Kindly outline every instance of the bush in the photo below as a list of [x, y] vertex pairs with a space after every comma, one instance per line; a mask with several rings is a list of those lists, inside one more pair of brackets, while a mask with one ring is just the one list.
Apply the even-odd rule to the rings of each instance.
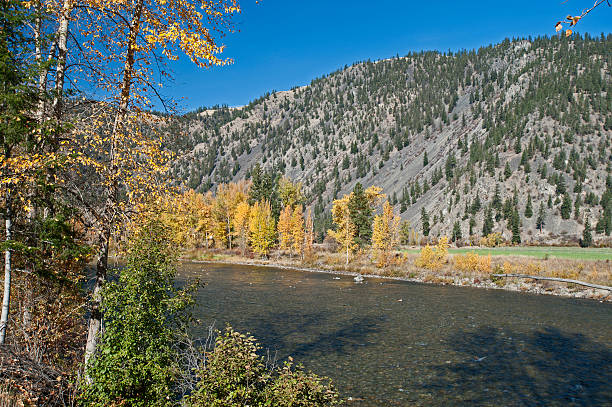
[[331, 383], [326, 379], [304, 371], [301, 366], [294, 367], [291, 359], [281, 367], [267, 367], [263, 358], [256, 353], [261, 349], [253, 337], [238, 333], [228, 326], [223, 334], [219, 333], [214, 350], [206, 354], [206, 364], [199, 369], [197, 388], [189, 398], [187, 404], [192, 407], [271, 406], [319, 407], [340, 405], [338, 394]]
[[464, 272], [470, 272], [491, 273], [491, 256], [479, 256], [477, 253], [471, 252], [469, 253], [456, 255], [453, 259], [454, 265], [457, 270]]
[[496, 232], [488, 234], [486, 237], [482, 237], [479, 242], [480, 246], [491, 247], [496, 247], [501, 246], [504, 242], [504, 240], [500, 233]]
[[84, 384], [82, 404], [88, 406], [126, 405], [131, 406], [169, 406], [175, 404], [177, 396], [175, 389], [178, 366], [178, 357], [176, 344], [185, 308], [191, 303], [192, 299], [185, 291], [174, 289], [175, 255], [165, 228], [159, 221], [152, 220], [139, 231], [129, 251], [126, 267], [120, 271], [118, 281], [108, 282], [102, 293], [105, 329], [95, 352], [86, 369], [89, 380]]
[[439, 271], [447, 261], [448, 253], [448, 238], [444, 236], [439, 239], [437, 246], [433, 247], [426, 245], [421, 251], [419, 257], [415, 261], [415, 266], [435, 271]]

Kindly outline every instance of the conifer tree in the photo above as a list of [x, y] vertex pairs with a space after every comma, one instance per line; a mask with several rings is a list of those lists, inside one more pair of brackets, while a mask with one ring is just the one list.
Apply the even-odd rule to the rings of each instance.
[[581, 238], [580, 245], [583, 247], [589, 247], [593, 244], [592, 238], [591, 227], [589, 219], [588, 220], [588, 216], [585, 221], [585, 225], [584, 227], [582, 239]]
[[460, 225], [459, 221], [455, 221], [453, 227], [451, 238], [452, 243], [453, 242], [457, 242], [455, 241], [462, 239], [462, 234]]
[[544, 205], [541, 201], [536, 222], [536, 226], [539, 230], [541, 234], [543, 228], [545, 225], [545, 214]]
[[504, 176], [506, 180], [512, 175], [512, 173], [508, 162], [505, 163], [504, 172]]
[[525, 210], [524, 215], [526, 218], [530, 218], [533, 216], [533, 212], [531, 195], [529, 193], [528, 196], [526, 207]]
[[426, 209], [422, 206], [421, 215], [422, 228], [423, 234], [424, 236], [428, 236], [430, 231], [429, 216], [427, 213]]
[[520, 227], [520, 217], [518, 211], [519, 210], [515, 208], [513, 212], [511, 223], [512, 233], [512, 243], [516, 244], [520, 244], [521, 242]]
[[428, 158], [427, 151], [424, 152], [423, 161], [423, 167], [427, 166], [428, 164]]
[[492, 215], [492, 211], [491, 207], [488, 207], [486, 211], [485, 216], [483, 223], [482, 235], [485, 237], [492, 233], [494, 224], [493, 222]]
[[356, 228], [355, 242], [362, 247], [370, 242], [372, 234], [372, 223], [373, 219], [371, 206], [367, 196], [361, 183], [357, 183], [349, 196], [348, 203], [348, 208], [350, 215], [351, 222]]
[[562, 219], [566, 219], [566, 220], [570, 218], [572, 205], [571, 199], [568, 193], [566, 192], [563, 197], [562, 206], [561, 204], [560, 210]]

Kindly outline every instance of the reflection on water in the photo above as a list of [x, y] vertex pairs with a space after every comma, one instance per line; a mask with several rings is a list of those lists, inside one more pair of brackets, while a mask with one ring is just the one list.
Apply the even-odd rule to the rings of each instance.
[[436, 286], [368, 278], [363, 284], [355, 284], [350, 277], [249, 267], [184, 263], [180, 274], [183, 279], [197, 276], [206, 284], [197, 294], [197, 316], [203, 323], [196, 333], [205, 335], [209, 324], [214, 322], [219, 329], [229, 322], [237, 330], [251, 332], [261, 343], [280, 359], [292, 356], [313, 371], [333, 378], [343, 396], [364, 400], [349, 403], [356, 406], [445, 405], [547, 406], [556, 405], [593, 406], [612, 405], [612, 305], [590, 301], [490, 290]]

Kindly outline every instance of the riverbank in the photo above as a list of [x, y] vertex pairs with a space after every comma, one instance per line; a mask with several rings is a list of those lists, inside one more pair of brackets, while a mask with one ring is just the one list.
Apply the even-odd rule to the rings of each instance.
[[[490, 273], [474, 270], [462, 271], [454, 267], [454, 259], [451, 255], [448, 263], [440, 270], [434, 271], [416, 267], [410, 255], [393, 265], [383, 268], [376, 267], [366, 254], [357, 255], [347, 266], [342, 255], [326, 252], [316, 253], [307, 261], [286, 256], [282, 253], [275, 253], [268, 259], [249, 257], [230, 251], [207, 252], [194, 251], [186, 253], [184, 260], [202, 263], [216, 263], [275, 268], [289, 270], [356, 276], [361, 275], [365, 278], [380, 278], [432, 284], [463, 286], [550, 295], [574, 298], [585, 298], [602, 301], [612, 302], [612, 292], [605, 290], [552, 281], [512, 278], [497, 278]], [[609, 261], [600, 261], [582, 262], [570, 260], [550, 259], [537, 260], [506, 256], [492, 260], [492, 270], [499, 272], [513, 272], [545, 277], [569, 278], [595, 284], [608, 285], [612, 278], [612, 266]]]

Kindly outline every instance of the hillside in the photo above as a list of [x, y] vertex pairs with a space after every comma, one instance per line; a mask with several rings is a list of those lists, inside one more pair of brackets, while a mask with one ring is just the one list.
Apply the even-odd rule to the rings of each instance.
[[[221, 183], [243, 179], [256, 163], [303, 183], [320, 231], [328, 227], [328, 211], [333, 199], [351, 191], [356, 183], [381, 186], [406, 219], [420, 232], [422, 208], [428, 213], [432, 236], [451, 233], [457, 221], [463, 237], [482, 234], [486, 218], [490, 217], [488, 228], [511, 239], [513, 218], [517, 218], [522, 241], [557, 243], [577, 242], [588, 218], [596, 241], [604, 239], [612, 227], [612, 185], [605, 184], [612, 171], [612, 96], [611, 91], [612, 35], [595, 38], [578, 36], [511, 40], [476, 50], [453, 53], [421, 52], [374, 62], [362, 61], [312, 81], [308, 86], [267, 94], [244, 107], [203, 109], [181, 116], [168, 128], [177, 157], [171, 172], [176, 183], [203, 193]], [[537, 219], [545, 219], [541, 233]]]

